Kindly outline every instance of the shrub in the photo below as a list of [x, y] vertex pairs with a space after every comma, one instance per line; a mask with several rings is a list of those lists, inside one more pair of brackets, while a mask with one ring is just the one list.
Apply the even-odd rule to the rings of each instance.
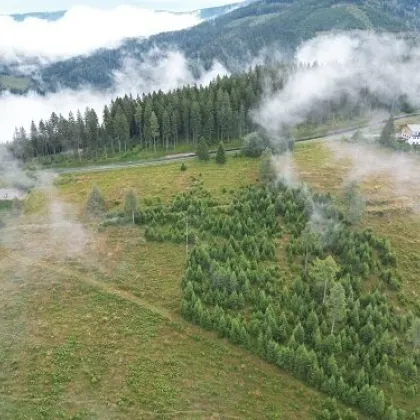
[[263, 152], [269, 145], [268, 140], [259, 133], [255, 132], [249, 134], [244, 138], [242, 148], [242, 154], [249, 157], [260, 157]]
[[186, 171], [187, 169], [187, 167], [183, 161], [180, 168], [181, 171]]

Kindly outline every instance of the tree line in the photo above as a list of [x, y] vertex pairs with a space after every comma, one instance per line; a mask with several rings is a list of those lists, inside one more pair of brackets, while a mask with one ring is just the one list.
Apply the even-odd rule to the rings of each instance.
[[[117, 98], [104, 107], [100, 117], [92, 107], [83, 111], [70, 112], [67, 117], [53, 112], [48, 120], [32, 121], [29, 132], [23, 127], [16, 128], [13, 140], [9, 147], [16, 157], [27, 161], [34, 158], [47, 163], [53, 159], [76, 158], [80, 160], [89, 159], [107, 158], [134, 150], [172, 150], [182, 143], [195, 150], [201, 137], [210, 145], [241, 138], [250, 132], [260, 129], [251, 118], [251, 113], [258, 105], [265, 92], [276, 92], [281, 90], [294, 73], [302, 70], [302, 66], [284, 66], [278, 67], [258, 66], [248, 72], [222, 77], [218, 77], [207, 86], [191, 85], [165, 93], [161, 91], [135, 97], [128, 95]], [[334, 100], [320, 101], [307, 116], [307, 121], [301, 125], [311, 125], [323, 123], [331, 119], [357, 117], [369, 110], [388, 107], [370, 94], [365, 88], [360, 94], [362, 99], [356, 102], [345, 94]], [[401, 107], [407, 106], [403, 99], [399, 102]]]

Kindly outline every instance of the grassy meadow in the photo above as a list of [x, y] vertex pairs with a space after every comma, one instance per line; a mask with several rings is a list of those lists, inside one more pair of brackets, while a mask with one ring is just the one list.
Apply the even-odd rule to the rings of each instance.
[[[230, 156], [225, 166], [193, 160], [187, 162], [187, 171], [181, 171], [179, 162], [159, 165], [86, 173], [65, 174], [57, 178], [55, 194], [68, 205], [63, 211], [71, 222], [58, 240], [53, 234], [55, 220], [48, 216], [49, 197], [42, 192], [35, 192], [27, 199], [25, 215], [9, 223], [0, 242], [0, 331], [3, 338], [0, 348], [0, 411], [2, 419], [229, 419], [311, 419], [326, 397], [284, 372], [209, 332], [185, 322], [180, 315], [180, 281], [186, 258], [184, 245], [145, 242], [143, 228], [129, 226], [108, 228], [100, 231], [83, 218], [83, 208], [91, 188], [96, 184], [103, 192], [109, 210], [122, 208], [127, 189], [134, 189], [140, 201], [150, 199], [168, 201], [175, 193], [190, 189], [194, 178], [202, 178], [205, 188], [229, 201], [232, 189], [258, 181], [258, 160]], [[368, 199], [368, 209], [362, 223], [390, 238], [398, 259], [403, 281], [402, 291], [395, 295], [396, 304], [415, 303], [420, 291], [418, 276], [420, 265], [420, 220], [403, 199], [395, 194], [385, 176], [364, 180], [363, 187]], [[294, 156], [294, 167], [300, 179], [317, 189], [330, 191], [339, 198], [350, 164], [345, 160], [334, 159], [330, 149], [324, 142], [308, 142], [297, 146]], [[75, 242], [72, 234], [83, 228], [82, 245]], [[76, 247], [69, 257], [68, 248], [70, 243]]]

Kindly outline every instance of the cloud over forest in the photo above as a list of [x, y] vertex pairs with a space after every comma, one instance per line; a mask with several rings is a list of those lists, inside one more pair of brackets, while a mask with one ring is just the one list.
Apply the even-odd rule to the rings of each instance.
[[184, 85], [196, 83], [206, 85], [218, 75], [224, 75], [229, 72], [220, 64], [216, 62], [208, 71], [196, 65], [197, 74], [193, 74], [190, 63], [181, 52], [175, 51], [165, 52], [154, 50], [147, 55], [141, 63], [135, 60], [127, 58], [119, 71], [114, 73], [114, 87], [106, 91], [92, 89], [86, 86], [78, 90], [65, 89], [42, 96], [34, 92], [30, 92], [24, 95], [15, 95], [8, 93], [0, 94], [0, 113], [2, 120], [0, 127], [0, 144], [11, 140], [15, 127], [23, 126], [28, 129], [32, 119], [37, 123], [42, 119], [48, 119], [53, 112], [67, 116], [70, 111], [75, 112], [78, 108], [83, 112], [87, 107], [94, 108], [100, 118], [104, 106], [117, 96], [128, 94], [135, 96], [160, 90], [165, 91], [176, 89]]

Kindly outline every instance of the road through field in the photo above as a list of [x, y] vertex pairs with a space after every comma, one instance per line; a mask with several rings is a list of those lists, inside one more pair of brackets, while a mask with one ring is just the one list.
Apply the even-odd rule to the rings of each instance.
[[[50, 171], [56, 174], [62, 174], [79, 173], [105, 171], [134, 167], [148, 166], [155, 165], [172, 163], [178, 161], [183, 161], [195, 158], [197, 154], [190, 152], [192, 153], [184, 153], [173, 155], [169, 155], [158, 158], [145, 160], [116, 163], [105, 165], [96, 165], [74, 168], [61, 168], [48, 171]], [[352, 135], [361, 129], [370, 127], [371, 128], [377, 128], [384, 124], [387, 120], [381, 120], [375, 122], [339, 130], [333, 131], [323, 136], [312, 136], [296, 139], [296, 142], [303, 142], [323, 139], [326, 140], [334, 140], [339, 138], [344, 135]], [[394, 120], [399, 120], [414, 116], [420, 116], [420, 112], [418, 113], [400, 115], [394, 118]], [[227, 153], [236, 153], [240, 151], [240, 148], [226, 148]], [[215, 155], [215, 150], [209, 153]]]

